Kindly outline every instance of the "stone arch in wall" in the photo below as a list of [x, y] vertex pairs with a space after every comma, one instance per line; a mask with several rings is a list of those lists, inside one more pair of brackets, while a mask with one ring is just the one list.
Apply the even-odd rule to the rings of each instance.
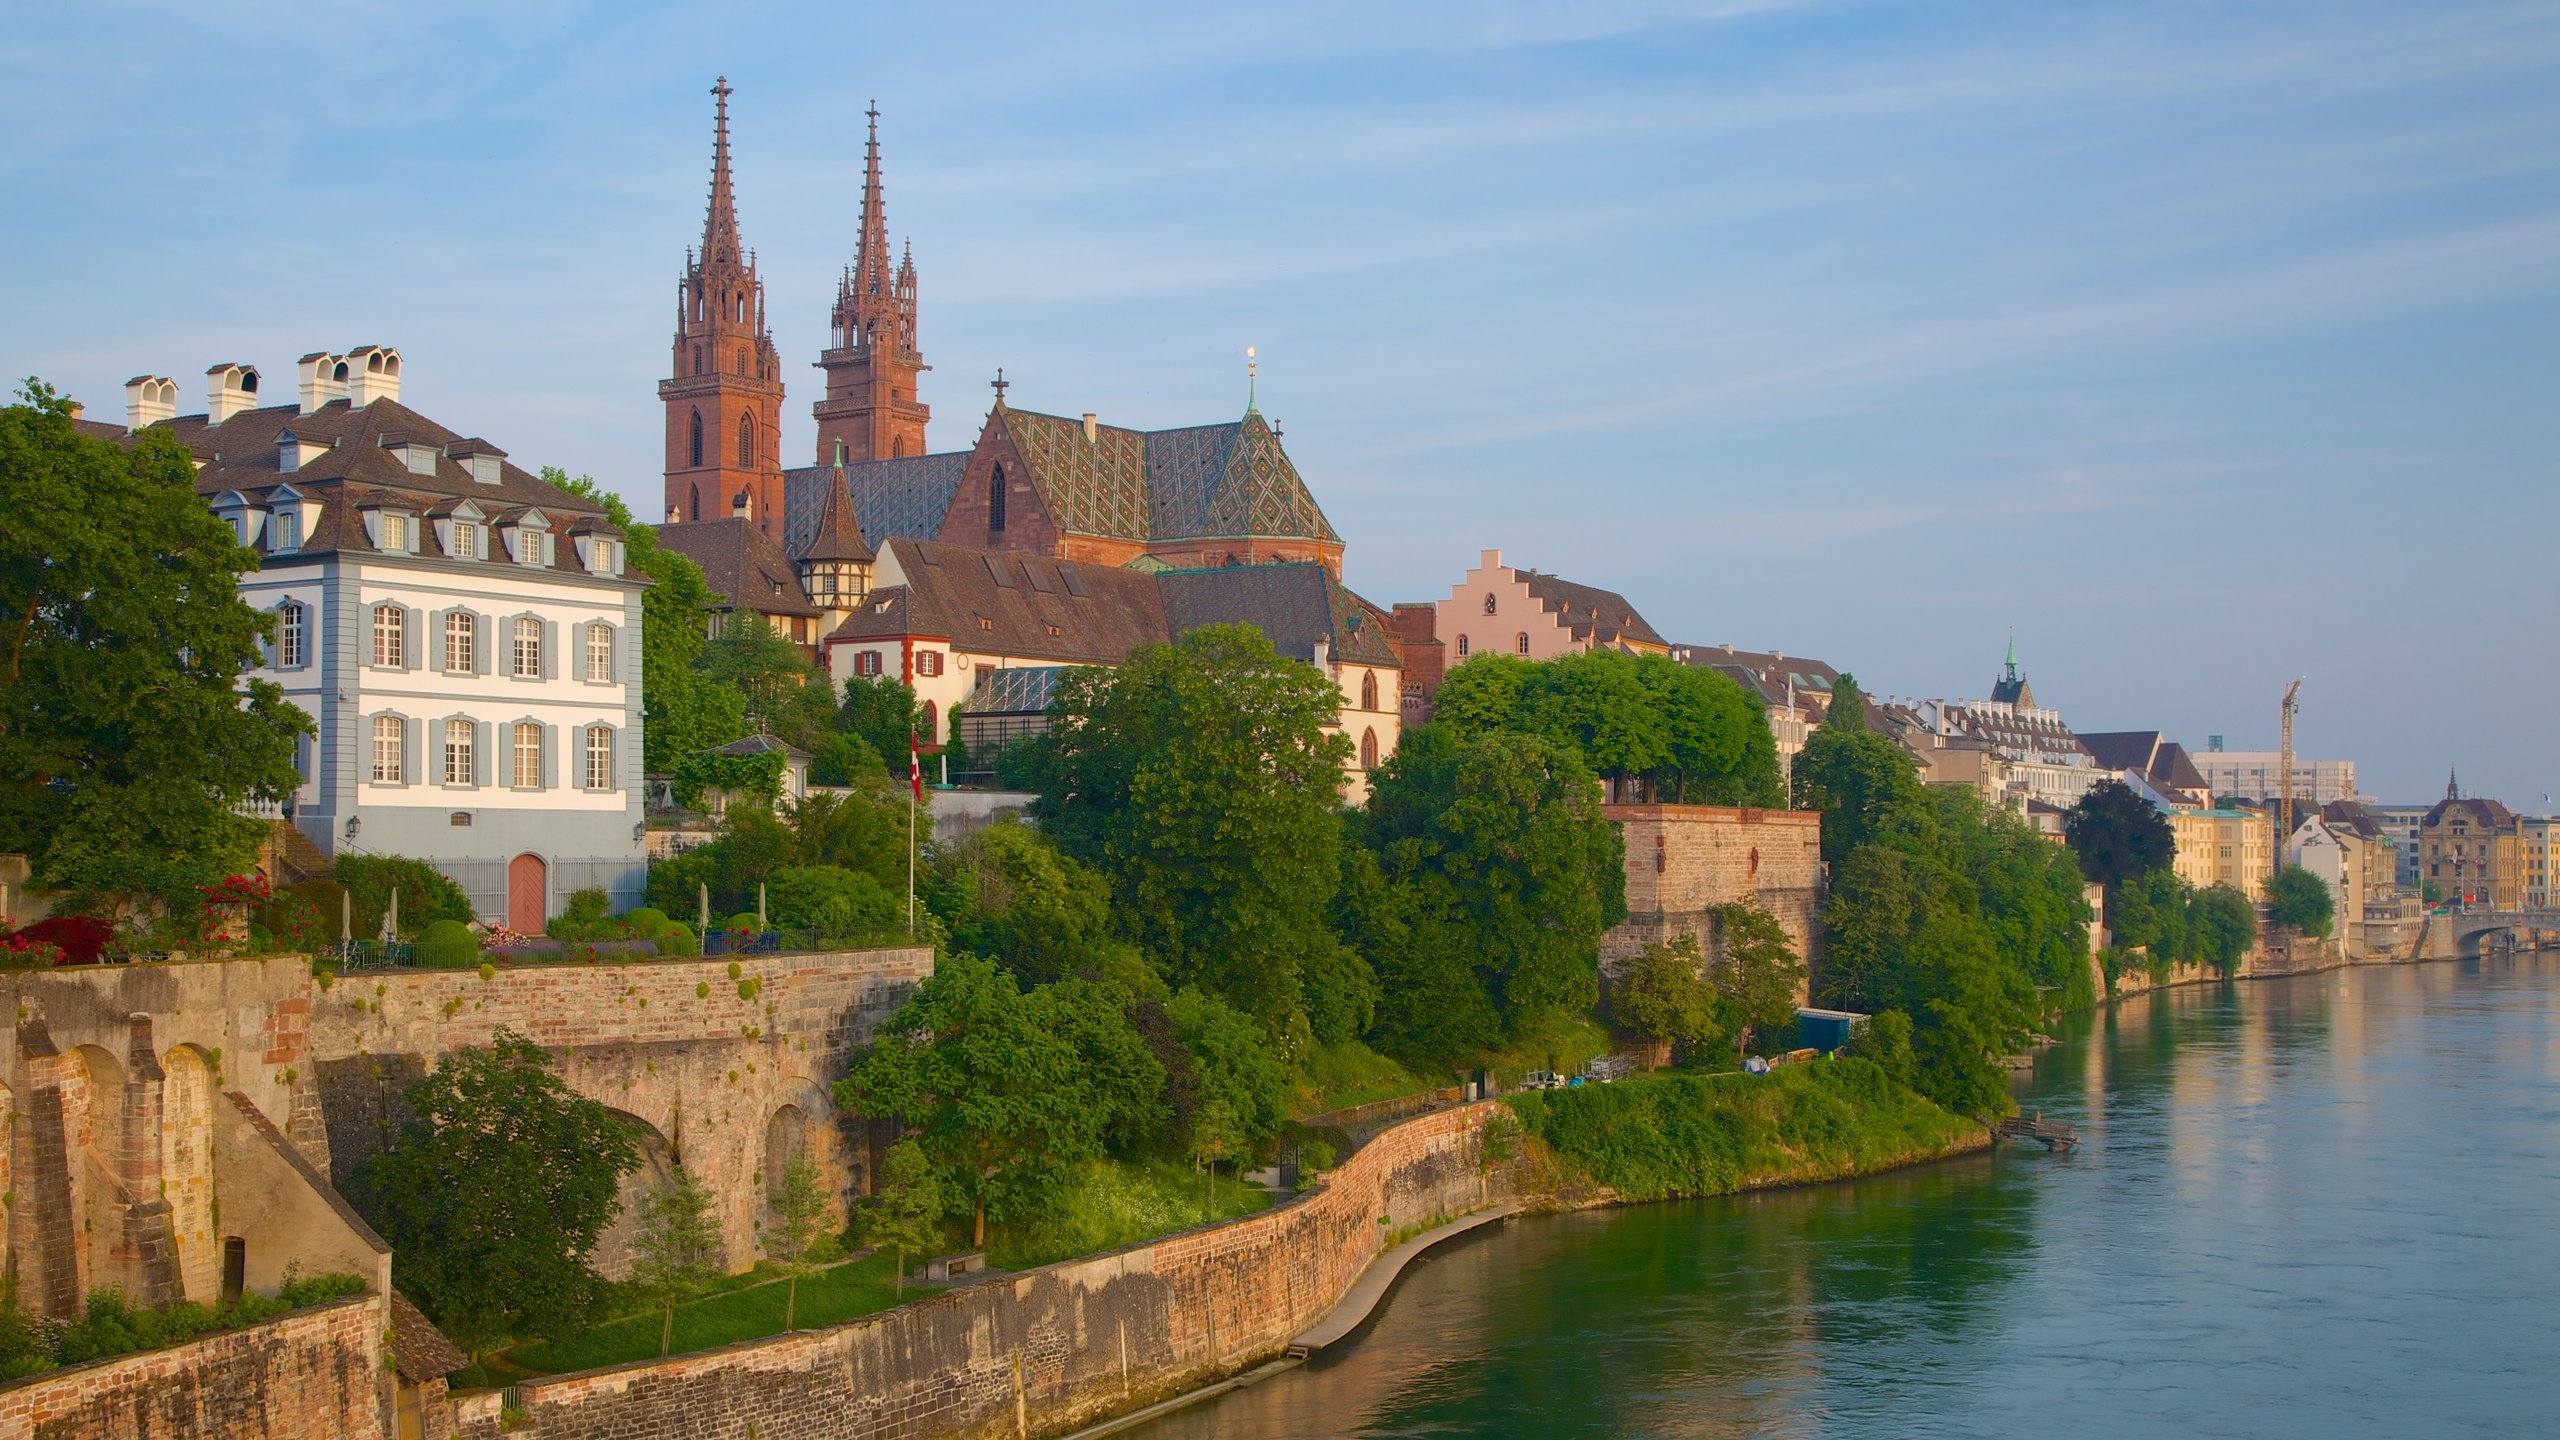
[[766, 1118], [759, 1155], [760, 1199], [757, 1209], [759, 1237], [779, 1223], [774, 1202], [790, 1162], [805, 1154], [817, 1168], [821, 1185], [830, 1198], [821, 1233], [834, 1234], [841, 1230], [847, 1214], [848, 1197], [857, 1190], [860, 1178], [857, 1149], [847, 1138], [845, 1120], [826, 1088], [804, 1078], [785, 1083], [782, 1102]]
[[613, 1221], [601, 1235], [593, 1256], [594, 1268], [609, 1279], [627, 1278], [633, 1262], [633, 1244], [642, 1203], [671, 1181], [676, 1167], [675, 1151], [657, 1127], [631, 1114], [616, 1110], [611, 1113], [634, 1128], [639, 1139], [640, 1165], [620, 1179], [618, 1191], [620, 1206]]
[[216, 1231], [215, 1179], [213, 1161], [213, 1110], [215, 1087], [210, 1059], [193, 1045], [179, 1045], [161, 1057], [165, 1078], [162, 1104], [161, 1149], [161, 1193], [171, 1206], [171, 1231], [180, 1290], [185, 1298], [209, 1305], [218, 1303], [221, 1282], [222, 1242]]
[[79, 1295], [83, 1305], [90, 1289], [119, 1282], [118, 1252], [128, 1200], [122, 1180], [123, 1165], [125, 1068], [108, 1050], [85, 1044], [73, 1052], [81, 1065], [75, 1092], [65, 1097], [71, 1111], [65, 1118], [74, 1221], [78, 1228], [80, 1260]]

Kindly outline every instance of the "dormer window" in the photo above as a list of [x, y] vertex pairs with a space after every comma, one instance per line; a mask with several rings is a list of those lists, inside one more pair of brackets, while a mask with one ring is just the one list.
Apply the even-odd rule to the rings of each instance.
[[409, 516], [401, 512], [377, 511], [372, 515], [375, 549], [387, 553], [406, 553], [410, 548]]
[[271, 518], [268, 530], [268, 542], [271, 552], [285, 552], [297, 549], [300, 543], [301, 516], [298, 508], [285, 508], [277, 511]]
[[474, 559], [481, 558], [479, 526], [471, 522], [458, 520], [452, 524], [452, 539], [449, 551], [453, 558]]

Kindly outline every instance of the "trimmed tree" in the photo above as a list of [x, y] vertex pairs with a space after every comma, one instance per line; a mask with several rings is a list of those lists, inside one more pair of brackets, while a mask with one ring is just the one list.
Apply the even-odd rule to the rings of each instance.
[[805, 1152], [793, 1155], [772, 1191], [770, 1201], [774, 1223], [765, 1236], [765, 1251], [787, 1275], [785, 1331], [796, 1330], [796, 1292], [799, 1281], [814, 1270], [820, 1249], [826, 1242], [824, 1227], [830, 1201], [818, 1169]]
[[940, 1243], [940, 1223], [946, 1209], [945, 1193], [933, 1162], [916, 1139], [902, 1139], [889, 1146], [878, 1175], [874, 1193], [863, 1212], [860, 1229], [868, 1242], [893, 1250], [896, 1257], [896, 1295], [902, 1300], [907, 1253], [912, 1250], [920, 1253]]
[[363, 1166], [351, 1188], [395, 1253], [395, 1280], [453, 1339], [477, 1355], [504, 1339], [553, 1334], [586, 1318], [597, 1289], [590, 1262], [598, 1237], [618, 1210], [617, 1182], [640, 1162], [630, 1127], [602, 1105], [575, 1094], [549, 1069], [550, 1055], [520, 1034], [501, 1027], [489, 1047], [455, 1050], [407, 1093], [415, 1118], [392, 1147]]

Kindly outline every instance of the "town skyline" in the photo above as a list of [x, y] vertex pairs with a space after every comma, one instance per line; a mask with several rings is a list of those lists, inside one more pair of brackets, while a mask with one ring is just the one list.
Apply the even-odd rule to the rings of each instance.
[[[1839, 192], [1883, 179], [1858, 163], [1789, 202], [1767, 175], [1640, 179], [1680, 142], [1738, 166], [1757, 137], [1801, 160], [1855, 160], [1886, 128], [2034, 126], [2062, 71], [1987, 102], [1927, 104], [1925, 73], [1954, 74], [1965, 36], [1922, 34], [1923, 78], [1887, 86], [1810, 27], [1819, 6], [1611, 36], [1501, 36], [1462, 48], [1457, 62], [1389, 44], [1346, 63], [1372, 77], [1408, 62], [1425, 82], [1401, 109], [1346, 93], [1315, 46], [1278, 46], [1272, 100], [1234, 102], [1161, 70], [1104, 75], [1092, 87], [1133, 86], [1130, 114], [1033, 120], [1033, 99], [987, 116], [939, 92], [930, 71], [818, 83], [787, 57], [739, 60], [695, 40], [636, 62], [631, 34], [552, 75], [512, 50], [496, 111], [522, 128], [511, 164], [463, 151], [491, 118], [464, 113], [493, 81], [409, 86], [415, 120], [313, 126], [287, 168], [353, 206], [280, 204], [250, 184], [285, 120], [248, 100], [232, 143], [170, 144], [188, 87], [153, 102], [172, 111], [118, 144], [81, 139], [132, 87], [167, 80], [144, 58], [75, 99], [35, 83], [1, 104], [47, 137], [20, 180], [67, 196], [65, 225], [6, 222], [21, 262], [65, 277], [6, 301], [14, 372], [67, 388], [102, 419], [138, 370], [179, 379], [193, 410], [204, 365], [245, 360], [281, 381], [295, 354], [363, 338], [401, 346], [412, 399], [482, 418], [518, 458], [593, 473], [651, 515], [667, 289], [699, 230], [712, 72], [736, 88], [740, 215], [759, 251], [789, 397], [783, 453], [804, 465], [835, 268], [850, 258], [863, 106], [877, 91], [890, 176], [890, 233], [915, 237], [932, 449], [966, 447], [997, 365], [1014, 404], [1138, 427], [1232, 420], [1243, 409], [1245, 344], [1261, 353], [1263, 403], [1348, 542], [1344, 579], [1381, 604], [1443, 597], [1479, 548], [1623, 591], [1676, 640], [1814, 655], [1856, 672], [1870, 692], [1955, 697], [1986, 691], [2013, 625], [2039, 694], [2086, 730], [2158, 728], [2198, 750], [2272, 748], [2276, 697], [2293, 673], [2310, 673], [2297, 749], [2353, 760], [2387, 801], [2439, 794], [2449, 768], [2469, 791], [2545, 809], [2552, 769], [2534, 720], [2560, 698], [2548, 629], [2534, 615], [2552, 423], [2523, 398], [2549, 355], [2554, 101], [2522, 92], [2560, 27], [2519, 16], [2497, 47], [2476, 25], [2367, 10], [2312, 37], [2281, 72], [2251, 69], [2283, 48], [2262, 33], [2136, 94], [2107, 88], [2087, 32], [2042, 34], [2049, 57], [2076, 56], [2122, 133], [2082, 141], [2148, 163], [2198, 158], [2205, 141], [2157, 134], [2174, 104], [2238, 105], [2242, 89], [2278, 82], [2195, 207], [2216, 243], [2262, 252], [2220, 269], [2139, 224], [2036, 303], [1957, 317], [1953, 303], [2017, 288], [2041, 231], [1962, 275], [1926, 246], [1898, 257], [1908, 294], [1826, 288], [1885, 277], [1854, 235], [1824, 228], [1858, 208]], [[1697, 114], [1694, 74], [1649, 82], [1637, 54], [1647, 44], [1714, 59], [1777, 97], [1791, 43], [1829, 85], [1770, 115]], [[2467, 133], [2478, 161], [2427, 232], [2391, 233], [2393, 211]], [[951, 60], [952, 37], [923, 29], [889, 36], [880, 74], [945, 57], [939, 74], [1029, 74], [1027, 53]], [[1460, 233], [1524, 178], [1585, 190], [1497, 242]], [[344, 43], [247, 23], [207, 43], [278, 46], [229, 74], [350, 54]], [[1613, 262], [1660, 289], [1705, 238], [1729, 288], [1671, 287], [1642, 315], [1640, 285], [1597, 285]], [[191, 230], [236, 235], [234, 265], [129, 208], [137, 180], [176, 198]], [[2478, 620], [2445, 625], [2413, 581], [2460, 563]], [[1157, 135], [1166, 115], [1253, 114], [1233, 147]], [[1566, 94], [1530, 97], [1496, 125], [1483, 72], [1542, 75]], [[2324, 208], [2361, 207], [2362, 246], [2322, 246], [2291, 232]], [[1978, 197], [2020, 202], [2069, 167], [2000, 177], [1949, 167]], [[1167, 181], [1202, 198], [1161, 212], [1112, 217], [1088, 207]], [[316, 74], [323, 116], [356, 114], [351, 104], [376, 60]], [[425, 224], [367, 235], [400, 192], [370, 171], [412, 175]], [[1965, 219], [1888, 192], [1867, 223]], [[2461, 112], [2413, 128], [2393, 117], [2458, 82]], [[2432, 674], [2477, 677], [2500, 704], [2449, 706]], [[2361, 121], [2328, 153], [2292, 130], [2325, 113]], [[1328, 171], [1348, 180], [1331, 220], [1296, 213]], [[2134, 196], [2086, 195], [2085, 229], [2129, 219]], [[2242, 197], [2252, 166], [2300, 190]], [[2400, 67], [2346, 58], [2395, 35]], [[76, 17], [54, 42], [70, 53], [100, 42]], [[1399, 206], [1398, 189], [1441, 164], [1419, 206]], [[2474, 496], [2496, 525], [2436, 518]], [[411, 163], [337, 168], [361, 149]], [[1246, 194], [1224, 187], [1254, 170], [1271, 182]]]

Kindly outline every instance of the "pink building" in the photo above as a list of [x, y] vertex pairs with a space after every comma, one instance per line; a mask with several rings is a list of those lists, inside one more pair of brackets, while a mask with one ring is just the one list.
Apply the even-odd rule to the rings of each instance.
[[1446, 647], [1446, 663], [1452, 667], [1479, 653], [1503, 653], [1539, 661], [1603, 647], [1632, 653], [1667, 655], [1671, 647], [1621, 594], [1505, 565], [1499, 550], [1482, 550], [1480, 561], [1437, 607], [1437, 637]]

